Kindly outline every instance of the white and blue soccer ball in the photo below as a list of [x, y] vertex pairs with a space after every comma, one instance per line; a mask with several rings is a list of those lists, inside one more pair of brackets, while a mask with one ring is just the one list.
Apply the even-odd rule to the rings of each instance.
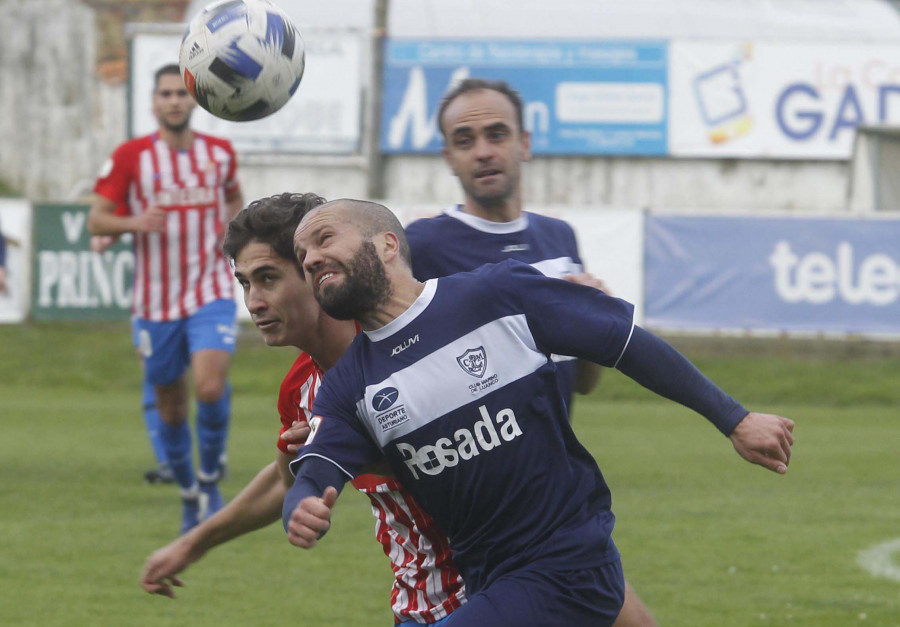
[[248, 121], [260, 119], [274, 113], [287, 103], [300, 84], [305, 67], [305, 47], [299, 31], [281, 9], [266, 0], [222, 0], [206, 6], [190, 23], [181, 44], [179, 59], [180, 70], [186, 86], [199, 105], [219, 118], [232, 121]]

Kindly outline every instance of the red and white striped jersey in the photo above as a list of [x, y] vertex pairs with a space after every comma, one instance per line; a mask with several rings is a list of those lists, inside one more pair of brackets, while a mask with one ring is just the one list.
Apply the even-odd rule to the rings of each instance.
[[[353, 480], [351, 485], [369, 497], [376, 522], [375, 535], [389, 559], [395, 576], [391, 592], [391, 604], [396, 622], [412, 620], [421, 623], [432, 623], [445, 617], [466, 601], [464, 583], [452, 560], [448, 541], [437, 529], [432, 520], [395, 478], [365, 473]], [[312, 416], [313, 402], [323, 374], [309, 355], [302, 352], [281, 384], [278, 407], [282, 425], [280, 433], [285, 431], [296, 421], [308, 421]], [[278, 449], [291, 456], [283, 441], [278, 439]]]
[[161, 233], [134, 233], [135, 259], [133, 313], [138, 317], [156, 321], [177, 320], [191, 315], [204, 305], [216, 299], [233, 298], [233, 279], [220, 248], [220, 239], [228, 219], [225, 197], [238, 191], [236, 156], [229, 141], [194, 132], [193, 148], [183, 151], [174, 150], [156, 133], [120, 144], [103, 168], [94, 188], [96, 193], [127, 209], [126, 215], [139, 215], [152, 205], [167, 211], [166, 230]]

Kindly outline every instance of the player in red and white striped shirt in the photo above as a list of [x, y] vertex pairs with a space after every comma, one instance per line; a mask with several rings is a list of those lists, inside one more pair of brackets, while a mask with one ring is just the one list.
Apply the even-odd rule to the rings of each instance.
[[[88, 223], [93, 235], [133, 233], [136, 257], [132, 306], [147, 378], [155, 387], [161, 421], [160, 436], [183, 499], [182, 533], [198, 523], [202, 495], [211, 512], [223, 506], [218, 486], [230, 412], [230, 391], [227, 376], [235, 341], [235, 302], [229, 268], [219, 248], [225, 225], [242, 206], [242, 197], [236, 175], [236, 156], [229, 142], [192, 131], [189, 122], [195, 103], [187, 92], [177, 65], [166, 65], [156, 72], [153, 95], [153, 112], [160, 126], [153, 134], [128, 141], [118, 147], [99, 175]], [[191, 437], [187, 421], [188, 411], [186, 370], [189, 365], [193, 371], [200, 459], [199, 470], [194, 474]], [[127, 216], [115, 215], [117, 206], [127, 205]]]
[[[230, 224], [223, 249], [235, 262], [235, 275], [244, 288], [245, 303], [268, 345], [276, 346], [293, 345], [303, 350], [282, 383], [278, 403], [281, 426], [276, 460], [268, 466], [227, 506], [183, 536], [149, 557], [140, 581], [147, 592], [175, 596], [171, 585], [182, 585], [177, 575], [215, 546], [280, 519], [283, 497], [294, 481], [287, 467], [309, 431], [307, 423], [324, 371], [331, 367], [348, 347], [359, 330], [354, 323], [332, 319], [321, 311], [293, 255], [293, 231], [306, 211], [324, 202], [319, 196], [286, 194], [253, 203]], [[369, 496], [376, 519], [376, 537], [390, 559], [395, 577], [391, 594], [391, 605], [396, 623], [437, 625], [465, 601], [465, 586], [451, 559], [448, 542], [414, 500], [394, 478], [365, 473], [352, 482], [355, 487]]]

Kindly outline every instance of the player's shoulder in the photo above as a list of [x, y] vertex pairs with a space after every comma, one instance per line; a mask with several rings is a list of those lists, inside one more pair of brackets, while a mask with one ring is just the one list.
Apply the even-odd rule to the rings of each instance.
[[322, 373], [310, 355], [302, 351], [295, 360], [282, 381], [281, 388], [282, 392], [299, 387], [312, 378]]
[[435, 216], [420, 218], [412, 222], [404, 228], [408, 237], [419, 238], [426, 238], [439, 235], [443, 231], [449, 226], [454, 225], [459, 222], [449, 215], [447, 210]]
[[488, 263], [467, 272], [461, 272], [438, 279], [446, 284], [454, 284], [458, 282], [464, 285], [470, 282], [474, 285], [479, 285], [491, 290], [504, 286], [519, 277], [526, 276], [544, 276], [530, 264], [511, 258], [495, 263]]
[[97, 175], [98, 184], [112, 179], [121, 180], [131, 175], [139, 162], [141, 153], [152, 149], [153, 143], [153, 135], [147, 135], [126, 140], [117, 146], [101, 167]]
[[205, 133], [194, 131], [195, 137], [204, 141], [213, 146], [220, 147], [233, 154], [234, 150], [232, 143], [227, 138], [211, 135]]
[[145, 150], [152, 148], [155, 137], [151, 134], [133, 138], [125, 141], [118, 145], [114, 152], [114, 158], [124, 156], [135, 155]]
[[529, 226], [546, 231], [550, 231], [564, 233], [573, 233], [574, 231], [571, 225], [567, 222], [559, 218], [531, 212], [525, 212], [529, 221]]

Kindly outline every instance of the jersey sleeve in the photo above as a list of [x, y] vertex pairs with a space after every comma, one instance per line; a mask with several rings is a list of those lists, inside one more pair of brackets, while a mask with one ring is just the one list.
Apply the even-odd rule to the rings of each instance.
[[135, 157], [129, 149], [129, 143], [119, 145], [112, 155], [102, 167], [94, 187], [94, 193], [104, 197], [120, 206], [127, 203], [129, 187], [132, 181], [135, 164]]
[[348, 363], [350, 355], [345, 355], [325, 377], [314, 402], [313, 417], [310, 421], [311, 432], [306, 444], [290, 465], [291, 472], [296, 476], [304, 460], [313, 457], [325, 459], [335, 465], [351, 480], [362, 473], [363, 469], [384, 456], [358, 419], [354, 399], [363, 398], [348, 381], [351, 368], [342, 366]]
[[296, 412], [292, 412], [292, 405], [291, 401], [292, 391], [290, 379], [290, 374], [282, 383], [279, 393], [277, 408], [280, 420], [279, 437], [276, 444], [277, 448], [283, 453], [287, 455], [295, 454], [287, 449], [288, 443], [281, 439], [280, 436], [289, 429], [294, 421], [302, 418]]
[[224, 189], [226, 196], [230, 196], [240, 191], [240, 186], [237, 177], [237, 157], [232, 145], [229, 141], [226, 140], [224, 146], [230, 157], [230, 160], [224, 183]]
[[543, 352], [575, 356], [609, 367], [615, 366], [626, 348], [633, 329], [633, 305], [621, 299], [611, 297], [594, 288], [563, 280], [546, 277], [529, 265], [516, 261], [509, 261], [498, 265], [495, 275], [496, 289], [506, 291], [509, 298], [518, 302], [520, 309], [524, 311], [529, 328], [538, 346]]

